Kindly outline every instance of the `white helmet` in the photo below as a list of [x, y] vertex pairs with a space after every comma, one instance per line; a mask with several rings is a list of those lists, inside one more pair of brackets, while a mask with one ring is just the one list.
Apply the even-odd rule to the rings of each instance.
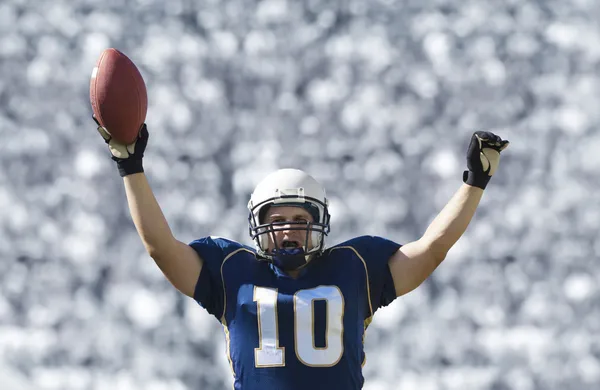
[[[324, 246], [324, 236], [328, 234], [330, 229], [330, 216], [328, 212], [328, 203], [324, 188], [312, 177], [305, 172], [297, 169], [280, 169], [270, 174], [259, 183], [252, 194], [248, 204], [249, 214], [249, 233], [255, 243], [258, 253], [261, 257], [273, 262], [285, 269], [298, 269], [310, 261], [314, 255], [322, 253]], [[282, 226], [290, 223], [277, 223], [263, 224], [262, 218], [268, 208], [273, 205], [286, 206], [296, 206], [305, 208], [313, 217], [313, 222], [309, 223], [299, 222], [295, 224], [299, 226], [290, 228], [292, 230], [307, 230], [307, 232], [300, 262], [297, 257], [291, 262], [282, 259], [268, 252], [269, 235], [276, 231], [283, 230]], [[312, 246], [308, 248], [310, 233]]]

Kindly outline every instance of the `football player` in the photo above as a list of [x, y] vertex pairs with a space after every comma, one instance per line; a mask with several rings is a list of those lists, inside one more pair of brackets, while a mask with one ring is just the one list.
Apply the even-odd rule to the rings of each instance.
[[498, 166], [501, 151], [508, 146], [508, 142], [489, 132], [474, 132], [467, 153], [467, 169], [463, 175], [463, 184], [419, 239], [402, 246], [388, 239], [372, 236], [361, 236], [331, 247], [324, 245], [330, 226], [329, 204], [324, 188], [307, 173], [296, 169], [282, 169], [271, 174], [258, 184], [249, 201], [249, 233], [255, 245], [251, 247], [223, 238], [204, 237], [187, 244], [179, 241], [173, 236], [143, 172], [142, 160], [149, 133], [144, 124], [136, 143], [127, 146], [116, 143], [103, 127], [97, 128], [107, 143], [124, 181], [130, 211], [137, 230], [149, 254], [176, 289], [195, 300], [220, 321], [225, 330], [228, 356], [234, 376], [234, 388], [246, 390], [361, 389], [364, 381], [361, 369], [365, 361], [363, 346], [364, 333], [376, 310], [419, 286], [436, 268], [465, 231], [476, 210], [487, 184]]

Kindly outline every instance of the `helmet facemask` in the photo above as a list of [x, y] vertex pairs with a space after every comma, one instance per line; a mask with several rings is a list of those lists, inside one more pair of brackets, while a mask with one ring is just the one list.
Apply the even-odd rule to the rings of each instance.
[[[316, 198], [305, 196], [303, 187], [290, 190], [276, 190], [275, 195], [256, 204], [249, 202], [249, 232], [256, 245], [258, 255], [262, 258], [273, 263], [283, 270], [297, 270], [307, 265], [310, 260], [324, 251], [324, 237], [329, 233], [330, 227], [329, 222], [330, 218], [326, 199], [320, 200]], [[313, 222], [295, 221], [289, 221], [265, 223], [264, 217], [271, 206], [292, 206], [304, 208], [313, 218]], [[284, 242], [278, 242], [274, 233], [283, 231], [298, 230], [305, 231], [304, 240], [295, 247], [287, 247]], [[273, 251], [269, 252], [269, 237], [272, 241], [274, 246]]]

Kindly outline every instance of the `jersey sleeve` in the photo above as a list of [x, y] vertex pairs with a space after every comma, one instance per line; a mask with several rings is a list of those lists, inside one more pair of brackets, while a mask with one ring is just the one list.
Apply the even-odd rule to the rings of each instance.
[[198, 254], [203, 259], [203, 264], [194, 292], [194, 299], [211, 314], [221, 321], [224, 309], [224, 293], [221, 272], [221, 266], [225, 257], [223, 247], [218, 239], [214, 239], [210, 237], [206, 237], [194, 241], [189, 244]]
[[394, 283], [388, 263], [390, 258], [402, 245], [384, 238], [376, 236], [364, 236], [356, 239], [356, 248], [364, 259], [367, 268], [371, 302], [373, 313], [380, 308], [389, 305], [396, 297], [396, 292]]

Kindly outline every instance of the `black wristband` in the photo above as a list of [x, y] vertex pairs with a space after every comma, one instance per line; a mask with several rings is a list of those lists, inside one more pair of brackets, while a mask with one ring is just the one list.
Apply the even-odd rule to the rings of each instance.
[[117, 161], [118, 169], [121, 177], [125, 177], [125, 176], [137, 173], [144, 172], [142, 163], [142, 159], [123, 159]]
[[463, 182], [469, 185], [481, 188], [481, 189], [485, 189], [488, 183], [491, 178], [488, 174], [484, 173], [478, 175], [474, 172], [467, 170], [463, 172]]

